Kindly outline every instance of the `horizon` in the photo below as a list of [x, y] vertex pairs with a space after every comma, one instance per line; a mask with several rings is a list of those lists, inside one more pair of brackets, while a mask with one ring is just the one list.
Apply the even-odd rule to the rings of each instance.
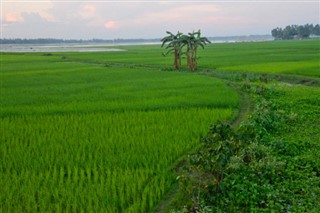
[[2, 0], [1, 5], [1, 38], [23, 38], [28, 39], [47, 38], [87, 40], [96, 38], [109, 40], [116, 39], [142, 39], [159, 38], [165, 36], [167, 31], [175, 32], [180, 31], [186, 33], [200, 29], [204, 37], [218, 37], [252, 35], [270, 35], [272, 29], [294, 24], [301, 25], [309, 23], [318, 25], [320, 13], [319, 11], [320, 1], [309, 1], [305, 2], [299, 1], [243, 1], [239, 0], [220, 2], [222, 1], [200, 1], [196, 2], [188, 1], [102, 1], [65, 1], [47, 0], [43, 1], [11, 0]]
[[[127, 40], [153, 40], [162, 39], [161, 37], [145, 38], [121, 38], [105, 39], [107, 38], [90, 38], [86, 39], [80, 38], [79, 39], [73, 38], [58, 38], [48, 37], [30, 38], [23, 38], [19, 37], [21, 38], [0, 38], [0, 40], [40, 40], [44, 39], [43, 40], [49, 39], [48, 40], [52, 39], [53, 40], [59, 40], [70, 41], [74, 40], [79, 41], [95, 41], [93, 40], [102, 41], [108, 41]], [[236, 37], [234, 38], [257, 37], [272, 37], [271, 33], [269, 34], [258, 34], [240, 35], [235, 35], [217, 36], [206, 36], [204, 37], [211, 38], [229, 38]]]

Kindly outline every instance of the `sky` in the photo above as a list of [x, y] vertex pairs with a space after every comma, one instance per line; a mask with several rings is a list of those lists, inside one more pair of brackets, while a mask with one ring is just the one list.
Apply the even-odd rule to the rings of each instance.
[[199, 0], [195, 1], [171, 0], [144, 0], [140, 1], [134, 0], [116, 0], [112, 1], [104, 0], [79, 1], [71, 0], [1, 0], [1, 38], [47, 38], [70, 39], [85, 39], [150, 38], [160, 38], [166, 36], [166, 31], [187, 33], [200, 29], [203, 36], [211, 37], [216, 36], [257, 35], [271, 34], [271, 30], [277, 27], [283, 27], [294, 24], [302, 25], [307, 24], [320, 24], [320, 0], [224, 0]]

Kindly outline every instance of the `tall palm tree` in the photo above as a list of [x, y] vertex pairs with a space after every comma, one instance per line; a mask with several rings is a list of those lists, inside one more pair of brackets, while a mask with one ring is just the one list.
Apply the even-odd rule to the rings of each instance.
[[181, 68], [181, 59], [183, 43], [181, 43], [181, 37], [183, 34], [178, 31], [179, 32], [175, 35], [172, 33], [168, 31], [166, 32], [169, 35], [165, 37], [161, 40], [162, 44], [161, 47], [162, 47], [167, 43], [166, 49], [168, 49], [167, 53], [164, 54], [164, 57], [173, 51], [174, 53], [174, 67], [177, 71], [178, 70]]

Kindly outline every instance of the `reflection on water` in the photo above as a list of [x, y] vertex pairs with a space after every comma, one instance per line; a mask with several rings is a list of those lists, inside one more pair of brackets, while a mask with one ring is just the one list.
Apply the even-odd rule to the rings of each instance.
[[26, 44], [1, 44], [0, 52], [95, 52], [116, 51], [124, 51], [124, 49], [117, 48], [107, 47], [104, 45], [98, 45], [70, 44], [65, 44], [61, 45], [57, 44], [49, 45]]

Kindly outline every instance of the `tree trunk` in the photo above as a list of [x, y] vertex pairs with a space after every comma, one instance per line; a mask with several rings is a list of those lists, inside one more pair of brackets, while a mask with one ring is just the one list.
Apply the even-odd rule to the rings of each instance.
[[190, 70], [193, 71], [193, 50], [190, 48], [188, 48], [187, 53], [187, 65]]
[[190, 70], [191, 71], [195, 71], [197, 68], [197, 49], [193, 47], [192, 48], [188, 48], [187, 53], [187, 63], [188, 67]]
[[191, 68], [193, 68], [192, 71], [193, 71], [197, 70], [198, 66], [197, 57], [197, 47], [195, 47], [193, 51], [192, 60], [193, 67]]
[[174, 52], [174, 68], [177, 70], [179, 70], [181, 66], [181, 55], [179, 51], [180, 50], [175, 49]]

